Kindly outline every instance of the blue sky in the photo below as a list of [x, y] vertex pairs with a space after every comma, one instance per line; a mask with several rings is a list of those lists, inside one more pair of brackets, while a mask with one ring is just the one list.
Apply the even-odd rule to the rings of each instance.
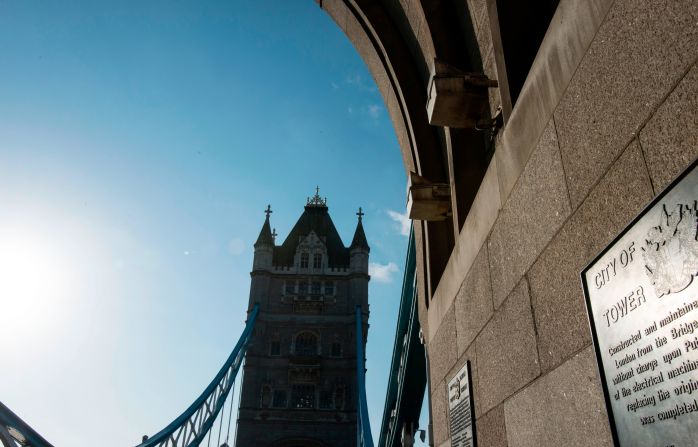
[[118, 446], [133, 445], [166, 425], [200, 393], [226, 358], [241, 331], [248, 295], [253, 243], [262, 224], [267, 203], [273, 206], [272, 224], [283, 239], [301, 213], [305, 200], [319, 184], [341, 236], [348, 245], [356, 224], [355, 210], [362, 205], [374, 276], [370, 284], [371, 322], [367, 352], [369, 408], [376, 437], [380, 426], [407, 240], [397, 213], [404, 213], [406, 180], [395, 135], [379, 93], [358, 54], [332, 20], [312, 1], [233, 0], [226, 2], [60, 2], [0, 1], [0, 307], [4, 318], [0, 330], [0, 399], [57, 446]]

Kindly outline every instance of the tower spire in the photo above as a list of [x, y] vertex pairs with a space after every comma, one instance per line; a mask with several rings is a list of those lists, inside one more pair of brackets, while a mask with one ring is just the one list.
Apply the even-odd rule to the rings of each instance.
[[356, 214], [358, 217], [358, 221], [354, 236], [351, 244], [350, 248], [353, 249], [357, 248], [364, 249], [368, 252], [370, 250], [365, 234], [362, 223], [362, 218], [364, 215], [361, 206]]
[[270, 214], [273, 213], [269, 204], [266, 210], [264, 211], [266, 215], [265, 221], [256, 242], [255, 241], [254, 247], [256, 248], [262, 245], [274, 246], [274, 237], [271, 230], [270, 223]]

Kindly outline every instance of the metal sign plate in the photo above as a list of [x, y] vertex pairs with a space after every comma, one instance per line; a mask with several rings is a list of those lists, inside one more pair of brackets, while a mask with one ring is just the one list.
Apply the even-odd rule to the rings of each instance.
[[695, 162], [660, 195], [581, 273], [590, 323], [612, 431], [616, 445], [637, 447], [698, 446], [698, 309], [698, 209], [698, 169]]
[[449, 381], [447, 393], [448, 397], [449, 419], [451, 439], [451, 447], [472, 447], [476, 446], [475, 432], [473, 424], [473, 412], [472, 387], [470, 379], [470, 364], [468, 360], [453, 378]]

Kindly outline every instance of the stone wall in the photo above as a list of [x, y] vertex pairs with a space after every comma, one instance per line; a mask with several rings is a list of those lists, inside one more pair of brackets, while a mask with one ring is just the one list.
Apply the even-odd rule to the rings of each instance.
[[[416, 131], [426, 118], [410, 109], [410, 95], [428, 85], [402, 81], [400, 74], [409, 68], [421, 72], [435, 57], [458, 53], [458, 46], [449, 47], [444, 34], [455, 28], [444, 8], [453, 5], [468, 12], [484, 73], [500, 82], [500, 88], [490, 90], [490, 112], [503, 105], [505, 122], [496, 139], [493, 156], [462, 227], [454, 229], [457, 239], [433, 294], [425, 284], [428, 273], [429, 246], [416, 231], [420, 323], [425, 334], [430, 361], [430, 392], [435, 446], [449, 446], [446, 384], [467, 360], [471, 360], [477, 434], [480, 446], [606, 446], [612, 443], [580, 281], [580, 272], [658, 193], [698, 156], [698, 3], [692, 0], [561, 0], [513, 109], [509, 98], [495, 0], [458, 0], [439, 2], [408, 0], [324, 0], [319, 2], [351, 39], [372, 73], [391, 115], [407, 171], [420, 171], [416, 160], [432, 155]], [[393, 31], [399, 29], [414, 60], [409, 65]], [[386, 26], [381, 4], [398, 26]], [[464, 36], [450, 35], [454, 42]]]
[[[619, 0], [588, 2], [562, 0], [519, 99], [497, 142], [495, 155], [426, 316], [429, 338], [431, 392], [435, 444], [448, 447], [446, 384], [468, 359], [472, 365], [477, 435], [481, 446], [612, 446], [602, 391], [598, 376], [579, 272], [678, 174], [698, 156], [698, 7], [694, 1]], [[470, 5], [489, 76], [497, 77], [485, 1], [471, 0]]]

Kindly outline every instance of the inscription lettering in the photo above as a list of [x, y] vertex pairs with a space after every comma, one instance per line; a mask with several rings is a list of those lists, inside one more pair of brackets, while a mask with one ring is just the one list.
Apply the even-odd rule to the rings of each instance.
[[658, 348], [668, 343], [668, 341], [667, 337], [658, 337], [655, 339], [655, 343]]
[[641, 364], [636, 367], [636, 371], [638, 375], [648, 371], [654, 372], [658, 365], [659, 364], [657, 360], [655, 359], [643, 364]]
[[628, 403], [627, 406], [628, 411], [636, 412], [640, 408], [648, 406], [656, 406], [656, 400], [654, 395], [647, 397], [644, 394], [643, 397], [639, 399], [636, 398], [634, 402]]
[[621, 359], [617, 359], [615, 360], [615, 364], [616, 368], [619, 368], [628, 364], [633, 361], [637, 358], [635, 353], [631, 353], [633, 354], [627, 354]]
[[611, 356], [621, 352], [628, 347], [633, 344], [640, 340], [642, 336], [639, 330], [637, 332], [621, 342], [617, 345], [610, 348], [608, 351]]
[[594, 278], [595, 285], [597, 289], [600, 289], [611, 281], [613, 277], [617, 276], [618, 272], [617, 267], [617, 261], [620, 261], [620, 265], [624, 268], [628, 266], [633, 260], [633, 255], [635, 251], [635, 243], [633, 240], [628, 247], [620, 251], [619, 255], [615, 257], [597, 272]]
[[645, 328], [644, 332], [646, 336], [649, 335], [657, 330], [657, 326], [656, 322], [653, 322], [653, 324], [646, 328]]
[[640, 418], [642, 426], [643, 425], [651, 424], [655, 422], [654, 416], [645, 416]]
[[698, 369], [698, 361], [691, 360], [687, 360], [682, 363], [682, 365], [676, 368], [669, 371], [668, 374], [669, 379], [673, 379], [681, 375], [685, 374], [694, 370]]
[[693, 334], [698, 327], [698, 321], [694, 320], [694, 321], [687, 323], [681, 323], [678, 327], [671, 329], [671, 335], [673, 339], [676, 339], [683, 336]]
[[674, 388], [674, 393], [678, 396], [683, 394], [687, 394], [689, 395], [698, 390], [698, 383], [693, 380], [694, 379], [690, 379], [686, 382], [682, 380], [680, 385]]
[[674, 419], [675, 421], [678, 417], [698, 411], [698, 402], [694, 398], [692, 402], [685, 402], [682, 404], [678, 404], [673, 408], [669, 410], [660, 412], [657, 415], [660, 420]]
[[667, 391], [660, 389], [657, 392], [657, 394], [659, 401], [663, 401], [671, 397], [671, 393]]
[[606, 319], [607, 327], [618, 322], [622, 318], [626, 317], [631, 312], [637, 309], [644, 303], [646, 303], [646, 298], [643, 289], [640, 285], [635, 291], [630, 292], [630, 294], [625, 296], [617, 302], [603, 314]]
[[672, 311], [664, 318], [660, 320], [660, 326], [663, 327], [682, 317], [692, 311], [698, 308], [698, 300], [686, 304], [685, 303], [674, 311]]
[[637, 392], [664, 382], [665, 378], [664, 377], [664, 373], [660, 372], [657, 376], [651, 376], [647, 377], [641, 382], [636, 381], [632, 388], [635, 393]]
[[676, 359], [682, 355], [682, 352], [680, 348], [676, 348], [678, 349], [671, 351], [666, 354], [663, 355], [663, 357], [664, 363], [671, 364], [672, 361]]
[[694, 339], [685, 341], [684, 346], [687, 353], [694, 350], [698, 350], [698, 337], [694, 337]]
[[638, 358], [643, 356], [653, 351], [653, 346], [650, 344], [642, 348], [637, 348], [637, 356]]
[[616, 276], [616, 260], [615, 258], [603, 268], [601, 270], [595, 277], [595, 281], [597, 289], [599, 289], [604, 286], [608, 281], [609, 283], [611, 276]]

